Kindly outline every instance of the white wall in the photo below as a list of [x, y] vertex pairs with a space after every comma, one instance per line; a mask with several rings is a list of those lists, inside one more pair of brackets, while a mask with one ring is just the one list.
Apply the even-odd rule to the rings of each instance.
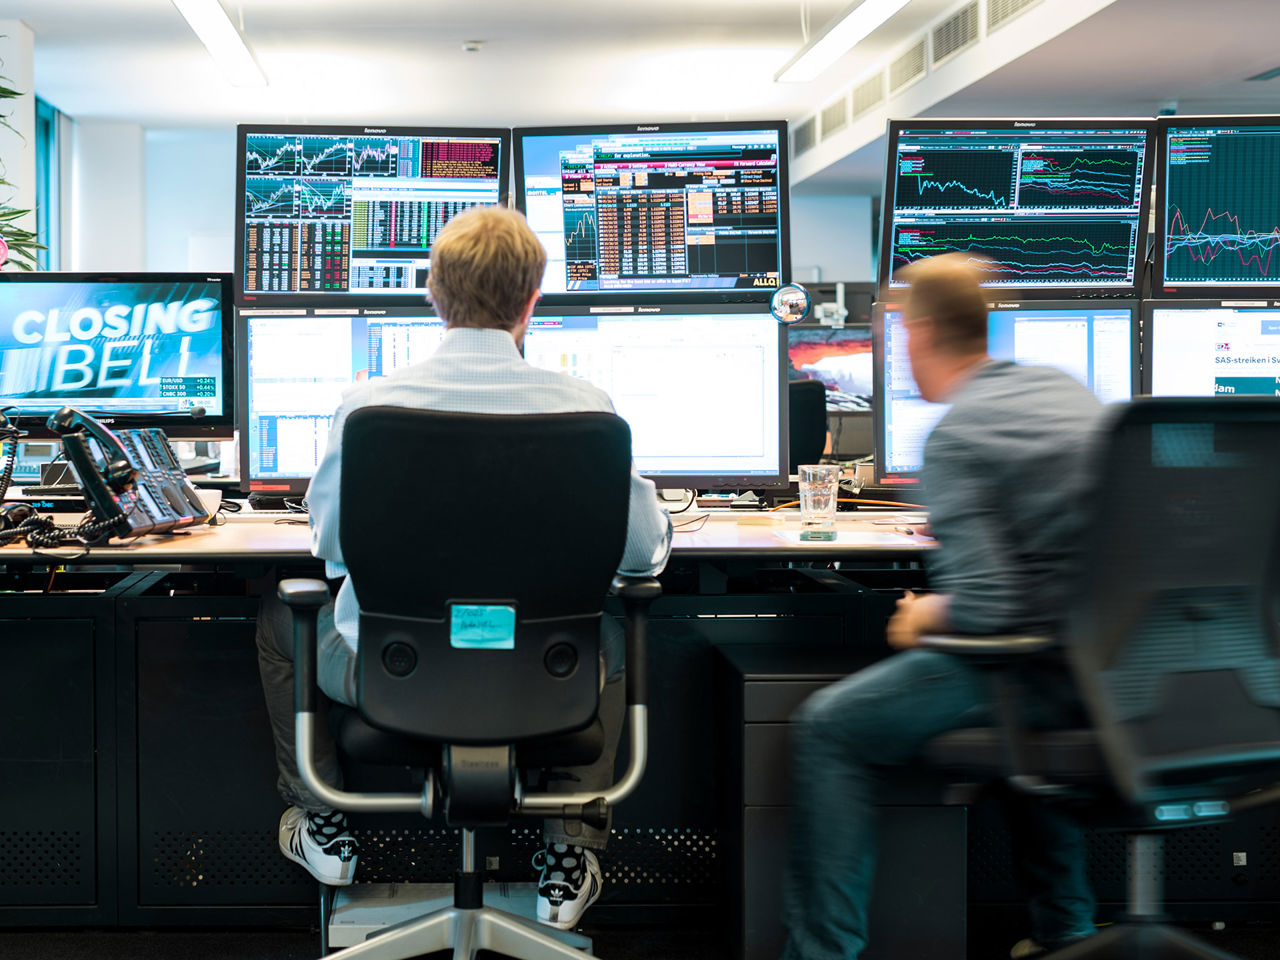
[[71, 262], [64, 267], [77, 271], [140, 271], [146, 269], [144, 237], [144, 135], [142, 127], [134, 124], [80, 121], [73, 125], [72, 163]]
[[[841, 281], [873, 281], [871, 247], [871, 198], [867, 196], [791, 194], [791, 258], [793, 278], [801, 282], [820, 280], [828, 282]], [[820, 269], [820, 276], [814, 276], [813, 268]]]
[[[33, 68], [33, 51], [34, 35], [29, 27], [17, 20], [0, 20], [0, 75], [6, 78], [6, 85], [21, 92], [24, 96], [5, 102], [8, 123], [15, 129], [0, 128], [0, 162], [4, 179], [12, 183], [13, 187], [0, 188], [0, 204], [33, 211], [36, 197], [35, 152], [35, 106]], [[34, 231], [37, 227], [33, 212], [15, 222], [15, 226]]]
[[235, 129], [229, 127], [213, 129], [148, 130], [145, 137], [146, 149], [145, 217], [146, 229], [146, 269], [153, 271], [197, 271], [232, 272], [234, 256], [235, 186]]

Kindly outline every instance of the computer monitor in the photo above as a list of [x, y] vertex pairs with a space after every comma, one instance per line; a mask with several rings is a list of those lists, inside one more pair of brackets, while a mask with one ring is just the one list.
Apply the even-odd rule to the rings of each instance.
[[237, 127], [236, 302], [242, 305], [283, 306], [419, 304], [424, 296], [433, 240], [447, 220], [468, 207], [502, 203], [507, 194], [509, 131], [505, 129], [242, 124]]
[[668, 304], [624, 307], [540, 308], [536, 310], [523, 346], [526, 359], [535, 366], [560, 371], [589, 380], [610, 395], [617, 411], [631, 426], [634, 458], [639, 472], [661, 487], [775, 489], [786, 486], [788, 471], [785, 328], [772, 317], [767, 304]]
[[1156, 200], [1156, 263], [1152, 289], [1157, 296], [1188, 297], [1266, 296], [1280, 292], [1280, 116], [1228, 117], [1161, 117], [1157, 127], [1158, 169]]
[[[1139, 348], [1136, 300], [1082, 300], [1072, 301], [996, 302], [988, 313], [988, 352], [992, 357], [1024, 364], [1057, 367], [1090, 388], [1104, 404], [1129, 399], [1137, 389]], [[937, 421], [949, 410], [948, 404], [926, 402], [919, 394], [908, 356], [900, 306], [878, 303], [873, 314], [873, 340], [875, 351], [875, 470], [877, 483], [914, 483], [922, 465], [924, 442]]]
[[870, 412], [873, 392], [873, 364], [871, 326], [869, 322], [838, 327], [814, 324], [798, 324], [788, 328], [788, 379], [811, 379], [820, 381], [826, 386], [826, 407], [829, 412], [842, 411]]
[[789, 279], [789, 193], [786, 122], [762, 122], [518, 128], [513, 132], [516, 202], [549, 252], [542, 292], [549, 303], [617, 297], [645, 303], [703, 299], [725, 302], [766, 300], [783, 279]]
[[225, 274], [0, 272], [0, 406], [12, 406], [32, 438], [56, 437], [45, 425], [49, 415], [66, 405], [74, 406], [114, 426], [157, 426], [173, 437], [203, 440], [233, 436], [231, 275]]
[[[524, 342], [524, 357], [535, 366], [584, 378], [605, 390], [632, 430], [634, 459], [640, 472], [664, 487], [778, 488], [785, 485], [786, 417], [783, 330], [763, 304], [744, 305], [675, 305], [536, 310]], [[427, 358], [443, 338], [443, 322], [424, 311], [389, 310], [340, 316], [292, 311], [241, 310], [239, 325], [244, 344], [238, 378], [247, 422], [241, 439], [242, 487], [278, 495], [303, 492], [323, 455], [333, 414], [347, 385]]]
[[971, 254], [993, 296], [1034, 297], [1109, 295], [1136, 296], [1141, 286], [1151, 174], [1148, 149], [1153, 123], [1145, 119], [925, 120], [892, 120], [889, 128], [880, 279], [882, 289], [895, 290], [904, 286], [891, 275], [899, 268], [926, 257], [953, 252]]
[[429, 358], [444, 336], [444, 323], [429, 307], [352, 310], [348, 311], [244, 309], [237, 311], [239, 350], [237, 389], [243, 422], [240, 444], [241, 489], [277, 495], [304, 493], [326, 448], [330, 427], [344, 390], [356, 383]]
[[1142, 392], [1158, 396], [1200, 396], [1223, 395], [1280, 396], [1280, 301], [1261, 301], [1249, 306], [1217, 300], [1195, 301], [1146, 301], [1143, 305], [1144, 357]]

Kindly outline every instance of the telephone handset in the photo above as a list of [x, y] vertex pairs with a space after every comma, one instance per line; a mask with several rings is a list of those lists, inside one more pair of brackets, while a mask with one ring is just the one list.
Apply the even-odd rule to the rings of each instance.
[[166, 436], [158, 428], [126, 429], [115, 433], [93, 417], [74, 408], [64, 407], [48, 419], [48, 427], [60, 435], [64, 452], [75, 473], [94, 518], [94, 532], [100, 540], [112, 536], [123, 538], [166, 531], [208, 521], [209, 515], [195, 491], [186, 478]]

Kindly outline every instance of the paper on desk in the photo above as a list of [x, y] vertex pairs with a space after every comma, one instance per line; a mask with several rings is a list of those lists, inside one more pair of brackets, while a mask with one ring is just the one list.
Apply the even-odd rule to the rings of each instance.
[[791, 544], [805, 546], [855, 545], [864, 546], [899, 546], [916, 544], [922, 542], [914, 538], [899, 533], [851, 531], [838, 530], [834, 541], [818, 541], [800, 540], [800, 530], [774, 530], [774, 534]]
[[898, 513], [888, 516], [877, 516], [871, 519], [870, 523], [877, 524], [924, 524], [928, 522], [928, 513]]

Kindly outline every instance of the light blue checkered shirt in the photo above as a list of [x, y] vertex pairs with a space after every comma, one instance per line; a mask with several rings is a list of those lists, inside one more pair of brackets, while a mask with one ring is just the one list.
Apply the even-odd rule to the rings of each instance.
[[[329, 578], [347, 576], [339, 543], [339, 491], [342, 431], [348, 414], [359, 407], [379, 405], [486, 414], [529, 414], [600, 411], [614, 412], [609, 396], [586, 381], [533, 367], [524, 360], [508, 332], [493, 329], [457, 328], [448, 330], [434, 354], [427, 360], [346, 389], [333, 421], [325, 454], [307, 491], [313, 555], [325, 560]], [[618, 572], [637, 575], [656, 574], [664, 568], [670, 549], [672, 528], [669, 516], [658, 503], [654, 483], [638, 476], [633, 467], [626, 547]], [[340, 587], [335, 608], [335, 624], [349, 645], [355, 649], [360, 610], [349, 578]]]

